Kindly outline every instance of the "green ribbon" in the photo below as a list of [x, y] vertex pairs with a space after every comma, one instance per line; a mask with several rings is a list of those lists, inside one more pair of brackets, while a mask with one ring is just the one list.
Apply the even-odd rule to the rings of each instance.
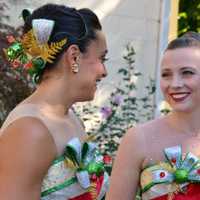
[[13, 61], [19, 57], [23, 52], [24, 50], [22, 44], [19, 42], [14, 42], [10, 47], [6, 49], [6, 56], [7, 56], [9, 61]]
[[86, 142], [82, 144], [78, 138], [73, 138], [68, 144], [65, 150], [64, 156], [73, 163], [76, 168], [76, 176], [79, 183], [84, 189], [88, 188], [90, 185], [90, 175], [94, 175], [99, 176], [105, 171], [103, 160], [103, 157], [98, 153], [96, 148], [96, 144], [90, 142]]
[[73, 163], [75, 168], [74, 171], [75, 176], [70, 179], [63, 182], [59, 184], [45, 190], [41, 193], [41, 197], [43, 197], [48, 195], [52, 193], [70, 186], [71, 185], [78, 182], [84, 189], [87, 189], [90, 185], [90, 179], [91, 175], [93, 175], [100, 176], [105, 170], [103, 160], [103, 158], [97, 150], [95, 144], [90, 142], [86, 142], [82, 144], [78, 138], [73, 138], [73, 139], [69, 141], [68, 145], [66, 146], [64, 154], [53, 161], [52, 165], [56, 165], [60, 163], [61, 162], [66, 162], [70, 160]]
[[175, 182], [181, 186], [181, 184], [186, 183], [191, 183], [195, 182], [196, 183], [200, 183], [200, 159], [191, 153], [187, 153], [187, 155], [183, 158], [182, 154], [182, 150], [180, 146], [176, 146], [174, 147], [166, 148], [164, 151], [165, 156], [167, 160], [166, 164], [169, 164], [170, 169], [166, 168], [165, 167], [161, 165], [157, 165], [151, 166], [143, 170], [148, 170], [152, 173], [153, 181], [146, 185], [142, 187], [142, 192], [145, 192], [155, 185], [163, 183], [170, 184], [174, 182]]
[[21, 65], [25, 65], [30, 62], [31, 64], [32, 62], [32, 67], [28, 69], [28, 72], [29, 74], [32, 78], [34, 83], [38, 83], [40, 77], [44, 68], [45, 68], [45, 61], [40, 57], [33, 58], [32, 60], [29, 59], [27, 53], [25, 53], [25, 51], [21, 42], [17, 41], [16, 41], [12, 43], [10, 47], [5, 50], [5, 53], [8, 59], [8, 60], [12, 62], [16, 60], [19, 61]]
[[46, 196], [52, 193], [63, 189], [70, 186], [71, 185], [77, 182], [77, 178], [76, 177], [72, 177], [71, 179], [65, 181], [61, 184], [55, 186], [42, 192], [41, 194], [41, 198], [42, 197]]

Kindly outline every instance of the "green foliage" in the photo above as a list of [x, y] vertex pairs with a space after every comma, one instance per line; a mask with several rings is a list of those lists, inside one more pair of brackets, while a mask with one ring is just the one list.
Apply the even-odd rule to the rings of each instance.
[[190, 31], [200, 32], [200, 0], [180, 0], [179, 3], [179, 13], [178, 30], [178, 35], [180, 36], [185, 33], [185, 32]]
[[146, 86], [144, 91], [139, 92], [137, 88], [136, 79], [138, 82], [141, 76], [142, 78], [142, 74], [136, 70], [134, 66], [135, 62], [134, 58], [135, 54], [134, 48], [129, 43], [126, 47], [126, 53], [123, 57], [126, 62], [126, 65], [119, 69], [118, 73], [121, 78], [121, 80], [117, 87], [112, 91], [110, 97], [109, 101], [106, 105], [102, 107], [100, 112], [104, 115], [103, 119], [98, 117], [99, 109], [98, 107], [94, 107], [90, 104], [85, 105], [82, 109], [82, 114], [80, 111], [80, 107], [78, 111], [79, 115], [85, 122], [93, 120], [93, 124], [92, 128], [87, 133], [96, 135], [96, 140], [102, 152], [106, 154], [114, 155], [118, 147], [121, 138], [127, 129], [139, 122], [146, 121], [152, 119], [154, 111], [153, 96], [155, 92], [155, 86], [154, 81], [150, 78], [146, 80]]

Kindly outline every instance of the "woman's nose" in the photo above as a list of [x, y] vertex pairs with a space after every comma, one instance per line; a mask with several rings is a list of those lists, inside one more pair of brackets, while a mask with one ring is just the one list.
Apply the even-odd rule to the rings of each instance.
[[178, 76], [174, 76], [171, 83], [171, 86], [175, 88], [178, 88], [183, 86], [183, 82], [182, 78]]

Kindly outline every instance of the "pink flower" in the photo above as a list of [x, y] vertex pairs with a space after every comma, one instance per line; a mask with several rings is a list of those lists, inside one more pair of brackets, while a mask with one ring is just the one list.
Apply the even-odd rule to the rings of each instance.
[[103, 118], [107, 119], [112, 113], [112, 108], [107, 106], [103, 106], [105, 107], [102, 107], [100, 112], [102, 113]]
[[12, 67], [14, 68], [18, 68], [19, 67], [21, 63], [17, 60], [14, 60], [12, 63]]
[[14, 37], [11, 35], [7, 36], [6, 37], [8, 42], [10, 43], [14, 43], [16, 41]]

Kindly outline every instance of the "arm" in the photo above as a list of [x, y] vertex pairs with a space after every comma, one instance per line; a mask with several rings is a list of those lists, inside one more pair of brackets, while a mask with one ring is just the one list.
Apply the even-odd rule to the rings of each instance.
[[42, 181], [52, 161], [56, 155], [56, 148], [53, 140], [47, 128], [43, 124], [40, 120], [32, 117], [25, 117], [17, 120], [4, 130], [3, 134], [0, 138], [0, 192], [1, 200], [40, 200], [40, 194]]
[[111, 176], [111, 179], [110, 188], [106, 197], [106, 200], [132, 200], [135, 198], [138, 185], [139, 181], [139, 175], [141, 168], [141, 164], [143, 160], [144, 155], [142, 150], [143, 146], [141, 144], [141, 135], [137, 133], [134, 129], [130, 129], [126, 134], [121, 143], [115, 160]]

